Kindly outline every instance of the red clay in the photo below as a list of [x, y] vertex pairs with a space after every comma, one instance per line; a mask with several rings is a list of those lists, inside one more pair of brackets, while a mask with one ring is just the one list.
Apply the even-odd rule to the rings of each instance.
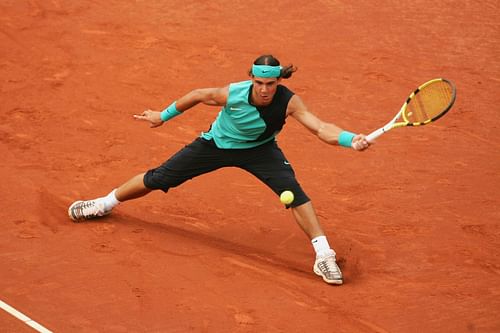
[[[268, 1], [23, 1], [7, 0], [0, 3], [0, 137], [1, 171], [0, 298], [54, 332], [499, 332], [500, 217], [498, 189], [500, 185], [498, 94], [500, 71], [499, 2], [386, 1], [383, 6], [328, 0], [279, 2], [270, 6]], [[155, 130], [131, 117], [147, 108], [160, 109], [192, 88], [220, 86], [244, 79], [253, 58], [268, 52], [300, 69], [286, 84], [301, 96], [314, 113], [351, 131], [367, 133], [384, 123], [397, 111], [409, 92], [424, 81], [441, 75], [454, 81], [459, 89], [456, 107], [440, 121], [425, 128], [397, 130], [382, 137], [377, 145], [362, 154], [323, 144], [291, 119], [278, 139], [315, 206], [332, 245], [339, 254], [346, 284], [339, 287], [328, 286], [312, 273], [313, 253], [311, 245], [276, 197], [255, 179], [237, 169], [226, 169], [198, 178], [164, 195], [159, 192], [120, 206], [111, 216], [85, 224], [73, 224], [65, 213], [72, 200], [101, 196], [130, 177], [155, 166], [207, 129], [219, 110], [202, 105]], [[0, 326], [15, 331], [21, 325], [4, 313], [0, 317]]]

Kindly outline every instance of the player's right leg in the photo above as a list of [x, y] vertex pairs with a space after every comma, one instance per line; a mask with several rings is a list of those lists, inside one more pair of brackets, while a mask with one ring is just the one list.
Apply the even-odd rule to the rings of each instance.
[[76, 222], [91, 219], [109, 214], [113, 208], [121, 202], [139, 198], [154, 190], [160, 190], [167, 192], [170, 188], [178, 186], [184, 182], [197, 176], [217, 169], [226, 165], [227, 163], [224, 153], [213, 145], [205, 140], [198, 138], [175, 154], [159, 167], [150, 170], [146, 172], [135, 176], [116, 189], [104, 197], [84, 201], [80, 200], [73, 203], [68, 210], [68, 214], [71, 219]]
[[135, 176], [113, 191], [106, 196], [91, 200], [80, 200], [75, 202], [69, 207], [68, 212], [69, 217], [74, 221], [77, 222], [103, 216], [108, 215], [112, 210], [116, 206], [120, 203], [129, 200], [141, 197], [152, 191], [144, 185], [144, 173]]
[[71, 219], [75, 222], [77, 222], [107, 215], [111, 212], [111, 209], [106, 209], [99, 200], [100, 199], [82, 201], [84, 200], [79, 200], [72, 203], [68, 209], [68, 214]]

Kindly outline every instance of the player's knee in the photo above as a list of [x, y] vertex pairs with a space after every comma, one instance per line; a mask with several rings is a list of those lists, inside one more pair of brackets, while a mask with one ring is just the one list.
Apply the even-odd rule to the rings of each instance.
[[310, 202], [310, 198], [301, 190], [296, 194], [294, 192], [294, 199], [292, 203], [291, 202], [290, 207], [294, 208], [302, 205], [308, 202]]
[[144, 184], [148, 189], [155, 190], [161, 190], [167, 192], [171, 188], [179, 185], [183, 181], [177, 181], [173, 178], [168, 176], [156, 169], [152, 169], [145, 173], [144, 178]]

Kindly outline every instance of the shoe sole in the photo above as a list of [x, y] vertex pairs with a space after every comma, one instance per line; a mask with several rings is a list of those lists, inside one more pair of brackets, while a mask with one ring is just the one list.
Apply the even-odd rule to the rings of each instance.
[[314, 273], [322, 278], [326, 283], [336, 285], [341, 285], [343, 284], [343, 280], [329, 280], [325, 278], [323, 274], [315, 269], [317, 268], [315, 267], [314, 266], [313, 271]]

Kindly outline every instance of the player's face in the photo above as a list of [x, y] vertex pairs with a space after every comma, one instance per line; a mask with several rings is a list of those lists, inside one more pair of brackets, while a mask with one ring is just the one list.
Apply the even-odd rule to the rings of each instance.
[[267, 78], [253, 77], [252, 79], [253, 83], [252, 100], [256, 105], [267, 105], [271, 103], [274, 96], [276, 92], [280, 79], [276, 78]]

